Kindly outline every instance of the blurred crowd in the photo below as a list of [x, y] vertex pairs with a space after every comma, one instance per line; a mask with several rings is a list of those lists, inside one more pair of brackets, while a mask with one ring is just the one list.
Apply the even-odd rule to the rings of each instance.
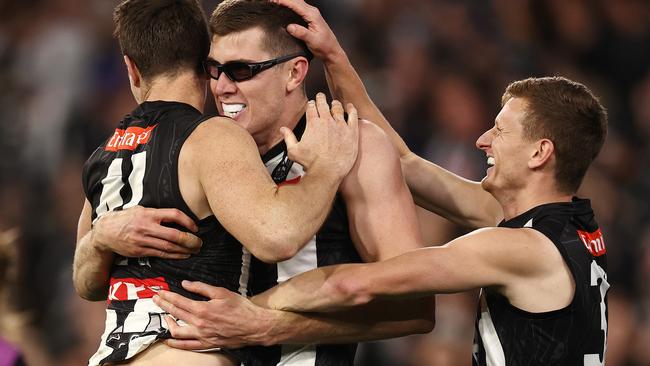
[[[650, 365], [650, 258], [650, 128], [650, 1], [644, 0], [323, 0], [310, 2], [320, 7], [363, 79], [372, 98], [416, 153], [469, 179], [482, 179], [486, 168], [485, 157], [474, 146], [475, 139], [491, 125], [500, 107], [500, 96], [509, 82], [531, 76], [561, 75], [587, 84], [609, 109], [609, 134], [604, 148], [584, 182], [580, 195], [591, 199], [606, 239], [609, 264], [609, 339], [607, 361], [608, 366]], [[112, 37], [112, 10], [117, 0], [0, 0], [0, 241], [16, 248], [11, 275], [0, 290], [0, 336], [22, 350], [29, 365], [82, 365], [96, 349], [104, 320], [104, 303], [89, 303], [77, 297], [71, 284], [71, 269], [78, 215], [84, 202], [80, 177], [84, 160], [111, 132], [115, 123], [135, 106], [117, 44]], [[469, 365], [477, 293], [439, 296], [436, 328], [431, 334], [366, 344], [359, 350], [358, 365]], [[429, 244], [439, 245], [466, 231], [422, 210], [421, 226]], [[314, 61], [308, 85], [309, 95], [327, 88], [320, 64]], [[204, 6], [208, 14], [219, 1], [205, 1]], [[0, 266], [9, 266], [7, 258], [0, 258]]]

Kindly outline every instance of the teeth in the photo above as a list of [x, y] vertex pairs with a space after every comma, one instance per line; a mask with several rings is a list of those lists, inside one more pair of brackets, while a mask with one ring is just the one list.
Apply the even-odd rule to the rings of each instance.
[[488, 157], [487, 162], [487, 163], [489, 166], [493, 166], [495, 165], [495, 161], [494, 157]]
[[237, 103], [231, 104], [222, 103], [222, 108], [224, 112], [224, 114], [228, 117], [233, 118], [243, 110], [246, 106], [245, 104], [241, 104]]

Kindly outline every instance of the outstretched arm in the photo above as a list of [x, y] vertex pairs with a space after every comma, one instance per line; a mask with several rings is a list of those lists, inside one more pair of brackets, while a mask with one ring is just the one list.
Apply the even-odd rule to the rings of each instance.
[[[383, 298], [415, 298], [440, 293], [453, 293], [478, 288], [490, 287], [506, 295], [515, 307], [520, 299], [517, 294], [528, 292], [525, 302], [536, 296], [529, 292], [553, 291], [559, 282], [546, 282], [553, 276], [562, 272], [562, 259], [554, 245], [543, 234], [531, 229], [486, 228], [477, 230], [454, 240], [444, 246], [419, 249], [381, 262], [366, 264], [347, 264], [320, 268], [298, 275], [254, 298], [255, 303], [265, 307], [282, 310], [306, 312], [317, 311], [323, 312], [334, 311], [364, 304]], [[544, 256], [549, 261], [539, 261], [539, 256]]]
[[301, 0], [271, 0], [274, 2], [290, 8], [303, 17], [308, 24], [307, 28], [295, 24], [289, 25], [287, 29], [290, 34], [304, 41], [317, 58], [323, 61], [328, 82], [333, 97], [345, 102], [354, 103], [359, 112], [359, 116], [372, 121], [384, 130], [399, 152], [405, 178], [417, 204], [463, 226], [475, 228], [489, 226], [493, 226], [501, 220], [503, 215], [500, 207], [494, 198], [482, 189], [480, 183], [464, 179], [412, 153], [401, 137], [393, 128], [370, 98], [361, 79], [353, 67], [336, 37], [317, 9]]
[[[395, 337], [409, 334], [430, 332], [434, 324], [434, 298], [393, 301], [385, 299], [357, 308], [334, 314], [299, 314], [264, 309], [233, 293], [198, 283], [186, 283], [186, 289], [205, 294], [213, 300], [206, 303], [197, 303], [168, 292], [161, 293], [161, 307], [189, 323], [189, 327], [178, 327], [170, 320], [172, 334], [176, 339], [167, 342], [174, 347], [197, 349], [208, 347], [237, 347], [245, 345], [288, 343], [339, 343], [363, 341]], [[422, 241], [417, 224], [414, 204], [402, 177], [397, 153], [383, 132], [375, 125], [365, 122], [360, 124], [360, 136], [359, 155], [352, 169], [340, 186], [347, 207], [351, 234], [359, 252], [365, 261], [383, 260], [421, 247]]]
[[267, 309], [256, 305], [248, 299], [225, 289], [211, 286], [202, 283], [183, 281], [183, 287], [189, 291], [200, 294], [210, 299], [209, 301], [194, 301], [172, 292], [162, 291], [153, 299], [157, 304], [176, 318], [185, 321], [186, 325], [180, 326], [170, 317], [165, 318], [173, 337], [165, 342], [172, 347], [193, 350], [217, 347], [234, 348], [257, 345], [267, 346], [277, 344], [335, 344], [383, 339], [417, 333], [425, 333], [430, 331], [432, 327], [431, 321], [423, 321], [417, 312], [405, 310], [419, 308], [419, 313], [432, 312], [431, 303], [420, 301], [378, 302], [336, 313], [319, 314], [313, 313], [306, 314]]

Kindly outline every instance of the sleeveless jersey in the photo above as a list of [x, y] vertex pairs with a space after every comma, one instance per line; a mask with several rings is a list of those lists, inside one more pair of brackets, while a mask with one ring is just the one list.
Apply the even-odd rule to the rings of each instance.
[[541, 205], [517, 217], [501, 223], [500, 227], [517, 228], [528, 227], [537, 230], [550, 239], [560, 252], [575, 281], [575, 292], [573, 300], [567, 307], [554, 311], [539, 313], [531, 313], [512, 306], [504, 296], [488, 289], [482, 289], [476, 325], [473, 365], [517, 365], [571, 366], [582, 365], [589, 366], [604, 365], [607, 334], [607, 293], [608, 287], [605, 243], [588, 200], [574, 198], [572, 202]]
[[[267, 264], [253, 257], [250, 266], [249, 295], [252, 296], [262, 292], [296, 275], [315, 268], [334, 264], [362, 262], [351, 239], [345, 203], [340, 195], [337, 195], [331, 212], [317, 234], [291, 259], [274, 264]], [[340, 366], [353, 365], [357, 344], [341, 344], [339, 345], [286, 345], [266, 347], [248, 347], [243, 350], [243, 364], [247, 366]], [[304, 172], [302, 165], [288, 159], [285, 143], [281, 142], [263, 155], [262, 159], [275, 182], [279, 185], [297, 183]], [[294, 130], [295, 136], [300, 137], [304, 131], [306, 121], [304, 116]]]
[[112, 266], [107, 308], [106, 328], [101, 338], [100, 348], [90, 361], [90, 366], [129, 359], [146, 348], [158, 339], [170, 337], [163, 315], [164, 311], [153, 303], [152, 298], [159, 289], [169, 290], [196, 300], [206, 300], [199, 295], [185, 291], [181, 286], [181, 280], [199, 281], [242, 293], [246, 292], [247, 267], [241, 244], [225, 231], [214, 215], [198, 221], [181, 196], [178, 179], [178, 159], [182, 145], [195, 128], [206, 119], [199, 111], [186, 104], [171, 102], [144, 102], [122, 120], [112, 136], [95, 151], [84, 165], [83, 183], [86, 196], [91, 204], [93, 223], [107, 212], [125, 209], [138, 205], [153, 208], [177, 208], [193, 219], [199, 227], [198, 236], [204, 241], [200, 252], [185, 260], [168, 260], [160, 258], [127, 258], [117, 255]]

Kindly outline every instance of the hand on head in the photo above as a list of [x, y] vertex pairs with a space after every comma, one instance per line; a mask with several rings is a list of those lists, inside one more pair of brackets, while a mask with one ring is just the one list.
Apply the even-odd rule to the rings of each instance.
[[307, 24], [307, 28], [297, 24], [292, 24], [288, 25], [287, 30], [291, 35], [303, 41], [314, 55], [325, 62], [338, 55], [344, 53], [335, 35], [320, 13], [317, 8], [306, 3], [302, 0], [270, 0], [272, 2], [289, 8], [304, 19]]

